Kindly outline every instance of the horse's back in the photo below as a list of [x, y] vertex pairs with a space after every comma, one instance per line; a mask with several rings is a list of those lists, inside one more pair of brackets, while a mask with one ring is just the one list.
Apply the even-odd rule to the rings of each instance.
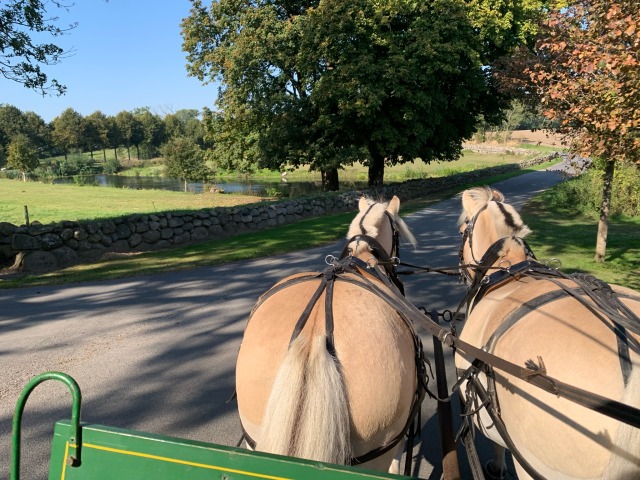
[[[416, 386], [415, 363], [413, 337], [395, 310], [373, 292], [343, 279], [334, 282], [332, 300], [333, 334], [336, 357], [347, 391], [351, 419], [353, 454], [358, 456], [389, 441], [401, 431], [408, 416]], [[302, 273], [283, 280], [273, 293], [267, 293], [254, 310], [245, 331], [236, 366], [236, 386], [240, 416], [244, 427], [251, 437], [259, 437], [264, 411], [281, 364], [287, 354], [294, 330], [323, 278], [307, 273]], [[325, 291], [310, 310], [300, 336], [310, 338], [326, 334]], [[349, 273], [345, 278], [357, 278]]]
[[[624, 399], [631, 405], [640, 407], [640, 392], [638, 382], [625, 384], [623, 368], [618, 352], [618, 341], [610, 321], [599, 317], [556, 285], [548, 281], [525, 278], [520, 281], [513, 281], [486, 295], [471, 313], [462, 331], [461, 339], [480, 347], [485, 346], [497, 356], [521, 366], [534, 363], [555, 379], [618, 401]], [[538, 471], [551, 478], [600, 478], [607, 466], [620, 423], [608, 417], [542, 390], [525, 381], [496, 371], [497, 394], [500, 413], [515, 443]], [[640, 316], [640, 294], [629, 289], [613, 287], [623, 304]], [[636, 379], [640, 368], [640, 355], [631, 347], [630, 359]], [[640, 455], [640, 451], [621, 453], [628, 456]], [[497, 440], [494, 432], [489, 431], [489, 436]], [[576, 293], [575, 285], [566, 285]]]

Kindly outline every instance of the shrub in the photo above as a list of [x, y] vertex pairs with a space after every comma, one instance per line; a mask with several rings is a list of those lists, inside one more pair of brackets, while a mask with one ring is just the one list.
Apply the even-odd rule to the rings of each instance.
[[[545, 204], [554, 210], [598, 216], [602, 199], [604, 163], [600, 161], [595, 161], [592, 167], [581, 176], [563, 183], [544, 193], [542, 197]], [[624, 215], [629, 216], [640, 216], [640, 168], [634, 164], [621, 162], [616, 165], [610, 209], [610, 216]]]

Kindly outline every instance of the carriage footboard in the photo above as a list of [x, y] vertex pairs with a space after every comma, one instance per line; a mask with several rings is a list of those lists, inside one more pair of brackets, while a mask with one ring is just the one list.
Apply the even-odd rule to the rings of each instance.
[[333, 479], [337, 480], [376, 479], [401, 479], [406, 477], [361, 469], [264, 453], [136, 431], [92, 424], [80, 423], [81, 397], [80, 390], [75, 380], [66, 374], [58, 372], [47, 372], [33, 378], [24, 389], [19, 399], [13, 421], [11, 480], [20, 479], [21, 421], [27, 399], [33, 390], [41, 383], [49, 380], [60, 381], [68, 387], [72, 395], [72, 419], [58, 421], [55, 425], [49, 468], [49, 480], [137, 480], [143, 478], [193, 480], [218, 478], [226, 480], [265, 479]]
[[394, 478], [399, 479], [404, 477], [359, 469], [266, 454], [235, 448], [91, 424], [82, 425], [82, 458], [78, 466], [68, 466], [69, 430], [72, 426], [71, 422], [65, 420], [56, 422], [50, 464], [49, 479], [84, 480], [130, 480], [144, 478], [195, 480], [217, 478], [229, 480], [244, 479], [332, 479], [341, 480]]

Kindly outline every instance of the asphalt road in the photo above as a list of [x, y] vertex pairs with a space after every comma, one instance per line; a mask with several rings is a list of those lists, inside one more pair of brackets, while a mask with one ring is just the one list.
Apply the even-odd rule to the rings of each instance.
[[[338, 255], [344, 245], [340, 243], [270, 258], [120, 280], [49, 287], [33, 287], [0, 291], [0, 478], [9, 478], [11, 419], [19, 393], [30, 378], [45, 371], [53, 370], [68, 373], [79, 382], [83, 397], [82, 421], [228, 445], [236, 445], [241, 433], [235, 402], [229, 400], [233, 393], [235, 360], [247, 316], [257, 298], [279, 279], [293, 273], [324, 268], [324, 257], [329, 254]], [[30, 396], [23, 424], [23, 478], [34, 480], [47, 479], [49, 448], [54, 420], [70, 417], [70, 396], [63, 385], [46, 381]], [[417, 265], [444, 266], [456, 265], [459, 240], [456, 224], [460, 209], [459, 199], [454, 197], [404, 218], [419, 242], [416, 250], [404, 246], [401, 251], [403, 261]], [[404, 277], [407, 296], [416, 306], [439, 310], [454, 309], [463, 296], [465, 287], [455, 278], [432, 273]], [[426, 399], [423, 408], [422, 441], [414, 473], [421, 478], [438, 479], [441, 474], [438, 425], [434, 401]], [[523, 175], [494, 185], [519, 209], [526, 200], [563, 179], [558, 173], [541, 171]], [[425, 334], [423, 340], [428, 357], [432, 356], [432, 338]], [[454, 383], [454, 372], [447, 354], [449, 385]]]

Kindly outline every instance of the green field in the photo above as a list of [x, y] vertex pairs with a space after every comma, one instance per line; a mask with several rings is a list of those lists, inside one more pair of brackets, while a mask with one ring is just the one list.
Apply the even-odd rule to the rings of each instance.
[[[310, 219], [294, 224], [254, 233], [167, 250], [127, 255], [114, 255], [95, 263], [78, 265], [67, 269], [39, 275], [7, 274], [0, 276], [0, 288], [13, 288], [31, 285], [61, 284], [72, 282], [112, 279], [213, 265], [239, 260], [265, 256], [322, 245], [340, 239], [353, 215], [347, 213]], [[616, 218], [610, 223], [607, 262], [599, 265], [593, 261], [596, 221], [593, 217], [569, 215], [564, 212], [555, 212], [547, 208], [541, 196], [526, 205], [522, 211], [523, 219], [534, 230], [528, 240], [538, 258], [542, 260], [557, 258], [562, 262], [562, 270], [568, 273], [576, 271], [589, 272], [609, 282], [640, 289], [640, 244], [636, 241], [640, 236], [640, 218]], [[464, 187], [433, 193], [428, 197], [403, 203], [403, 213], [410, 213], [441, 199], [450, 197]], [[517, 172], [496, 177], [484, 179], [482, 183], [492, 183], [524, 172]], [[69, 187], [78, 191], [88, 187]], [[177, 194], [176, 198], [185, 196], [194, 194]], [[544, 195], [554, 195], [552, 189]]]
[[[187, 210], [252, 203], [270, 200], [261, 197], [246, 195], [195, 194], [191, 192], [174, 192], [159, 190], [137, 190], [90, 186], [56, 185], [34, 182], [22, 182], [15, 180], [0, 179], [0, 220], [18, 225], [25, 224], [25, 206], [27, 206], [30, 222], [37, 221], [43, 224], [65, 220], [90, 220], [114, 217], [134, 213], [150, 213], [177, 210]], [[540, 146], [529, 155], [497, 154], [481, 154], [465, 151], [461, 159], [450, 162], [435, 162], [427, 164], [419, 160], [413, 163], [385, 168], [385, 182], [398, 182], [418, 178], [439, 177], [503, 164], [516, 163], [536, 156], [547, 150]], [[340, 171], [340, 180], [344, 182], [356, 181], [367, 182], [367, 167], [357, 164]], [[287, 174], [288, 181], [320, 181], [320, 173], [301, 168]], [[154, 160], [145, 168], [145, 162], [137, 162], [135, 168], [128, 173], [137, 172], [142, 175], [156, 173], [161, 166]], [[254, 173], [251, 178], [264, 181], [280, 181], [280, 173], [265, 170]], [[237, 175], [228, 174], [225, 178], [237, 178]]]

